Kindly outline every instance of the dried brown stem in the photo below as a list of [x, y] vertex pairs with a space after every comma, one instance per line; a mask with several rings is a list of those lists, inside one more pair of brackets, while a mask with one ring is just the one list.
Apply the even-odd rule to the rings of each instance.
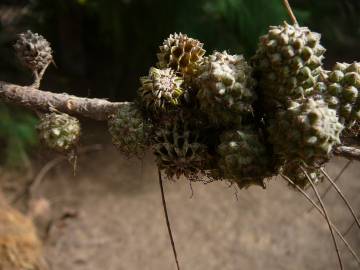
[[288, 0], [283, 0], [283, 4], [287, 11], [289, 16], [291, 19], [293, 24], [299, 25], [298, 24], [298, 20], [297, 22], [296, 16], [295, 16], [290, 4], [289, 4]]
[[0, 99], [9, 103], [22, 106], [34, 110], [45, 111], [49, 111], [49, 108], [54, 108], [59, 111], [70, 114], [87, 117], [96, 120], [107, 120], [108, 116], [115, 113], [118, 108], [129, 102], [110, 102], [104, 99], [88, 98], [83, 98], [63, 93], [55, 93], [37, 90], [37, 89], [30, 86], [21, 86], [1, 81], [0, 82]]
[[[335, 184], [337, 182], [346, 170], [351, 164], [353, 162], [352, 160], [348, 160], [348, 161], [345, 165], [341, 170], [334, 180]], [[321, 196], [321, 197], [323, 200], [331, 189], [332, 187], [332, 185], [330, 184]], [[311, 207], [308, 211], [309, 212], [311, 212], [314, 208], [315, 207]]]
[[359, 228], [360, 230], [360, 223], [355, 213], [355, 212], [349, 202], [345, 196], [336, 184], [331, 178], [325, 171], [324, 169], [320, 168], [321, 171], [325, 177], [331, 184], [332, 185], [343, 200], [351, 213]]
[[[282, 178], [287, 181], [299, 191], [315, 208], [323, 217], [325, 217], [324, 213], [321, 209], [315, 202], [304, 190], [294, 183], [291, 179], [286, 176], [282, 174], [281, 173]], [[330, 223], [332, 227], [348, 249], [352, 255], [359, 265], [360, 267], [360, 259], [349, 243], [347, 241], [341, 233], [339, 229], [332, 223]]]
[[339, 263], [340, 269], [343, 270], [343, 265], [339, 250], [336, 239], [334, 233], [333, 227], [331, 226], [331, 222], [325, 206], [316, 187], [311, 178], [303, 167], [301, 167], [301, 168], [303, 172], [306, 176], [319, 202], [324, 214], [327, 224], [328, 224], [331, 235], [334, 245], [338, 259]]
[[168, 231], [174, 256], [177, 268], [177, 270], [180, 270], [177, 253], [174, 241], [170, 224], [168, 215], [167, 206], [165, 198], [163, 184], [161, 172], [162, 171], [158, 170], [159, 183], [161, 192], [162, 202], [167, 227]]

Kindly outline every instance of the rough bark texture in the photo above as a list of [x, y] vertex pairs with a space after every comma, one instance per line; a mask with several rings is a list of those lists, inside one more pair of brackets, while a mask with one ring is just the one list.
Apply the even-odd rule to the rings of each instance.
[[351, 160], [355, 160], [360, 161], [360, 148], [348, 146], [340, 146], [335, 149], [334, 154], [338, 156], [342, 156], [343, 157]]
[[38, 90], [28, 86], [21, 86], [1, 81], [0, 82], [0, 97], [3, 101], [36, 110], [43, 111], [48, 111], [50, 107], [52, 107], [58, 110], [69, 114], [87, 117], [96, 120], [106, 120], [108, 116], [116, 112], [117, 109], [121, 106], [129, 102], [110, 102], [104, 99], [86, 98], [82, 98], [64, 93], [61, 94]]

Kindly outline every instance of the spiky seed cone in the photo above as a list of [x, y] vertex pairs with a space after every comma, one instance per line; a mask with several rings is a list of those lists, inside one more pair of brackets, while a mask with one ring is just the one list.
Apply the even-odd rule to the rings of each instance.
[[241, 55], [230, 55], [225, 52], [215, 52], [207, 58], [206, 58], [200, 72], [197, 82], [200, 88], [197, 95], [201, 110], [209, 116], [210, 121], [216, 124], [226, 125], [230, 123], [241, 123], [242, 118], [249, 116], [252, 112], [252, 104], [256, 98], [256, 94], [254, 90], [255, 81], [252, 77], [252, 69]]
[[76, 118], [64, 113], [52, 112], [43, 116], [37, 128], [39, 133], [39, 137], [42, 142], [51, 149], [61, 153], [67, 153], [74, 149], [79, 141], [81, 130], [79, 121]]
[[351, 64], [343, 63], [338, 63], [334, 66], [333, 70], [329, 73], [327, 79], [327, 83], [326, 100], [330, 107], [336, 109], [341, 120], [347, 127], [351, 127], [356, 121], [360, 121], [360, 62], [355, 62]]
[[142, 157], [145, 150], [148, 144], [148, 138], [151, 128], [150, 124], [146, 123], [136, 105], [130, 103], [120, 107], [116, 114], [111, 117], [108, 122], [109, 130], [112, 137], [112, 141], [116, 148], [128, 157], [133, 156]]
[[47, 67], [53, 60], [52, 54], [52, 50], [48, 41], [42, 36], [36, 33], [32, 33], [29, 29], [27, 32], [20, 34], [17, 41], [14, 45], [15, 50], [18, 57], [23, 64], [28, 68], [34, 72], [36, 71], [40, 71]]
[[142, 102], [145, 108], [153, 112], [163, 111], [168, 109], [173, 108], [179, 105], [180, 99], [184, 92], [182, 87], [183, 79], [177, 76], [173, 70], [169, 68], [163, 69], [159, 69], [152, 67], [149, 72], [149, 75], [141, 78], [141, 86], [139, 89], [139, 94]]
[[170, 35], [168, 39], [164, 40], [163, 44], [160, 48], [160, 52], [157, 54], [158, 60], [158, 64], [157, 64], [159, 68], [170, 68], [179, 73], [185, 76], [192, 76], [197, 73], [198, 70], [205, 52], [203, 48], [203, 44], [199, 41], [195, 39], [191, 38], [184, 34], [180, 33], [179, 34], [175, 33]]
[[340, 143], [340, 134], [343, 129], [343, 125], [339, 121], [335, 110], [328, 108], [327, 104], [320, 100], [309, 99], [304, 103], [300, 104], [295, 102], [286, 110], [278, 111], [275, 118], [270, 122], [269, 131], [269, 141], [273, 144], [275, 153], [280, 160], [290, 161], [293, 160], [301, 160], [310, 166], [320, 165], [329, 158], [331, 151], [335, 145]]
[[229, 131], [225, 131], [220, 137], [220, 144], [217, 151], [220, 157], [218, 164], [223, 175], [232, 182], [236, 182], [241, 189], [252, 185], [259, 185], [265, 188], [264, 179], [270, 175], [268, 168], [269, 166], [269, 157], [265, 146], [257, 132], [253, 129], [249, 127], [242, 127], [237, 129]]
[[300, 98], [314, 95], [314, 86], [316, 83], [319, 75], [322, 71], [322, 65], [323, 55], [325, 51], [324, 47], [320, 45], [320, 34], [312, 32], [306, 27], [301, 27], [297, 25], [290, 25], [285, 22], [282, 26], [271, 26], [267, 34], [261, 37], [257, 52], [253, 60], [253, 64], [260, 77], [260, 87], [264, 96], [265, 105], [270, 109], [276, 106], [286, 106], [289, 100], [293, 101]]
[[285, 165], [282, 170], [283, 170], [283, 174], [293, 181], [295, 185], [299, 186], [300, 188], [305, 189], [310, 186], [309, 180], [303, 170], [304, 169], [314, 184], [317, 184], [323, 181], [324, 177], [321, 172], [319, 168], [314, 168], [301, 166], [301, 162], [294, 161]]
[[169, 178], [173, 178], [175, 175], [178, 179], [182, 175], [184, 175], [190, 179], [194, 178], [201, 173], [209, 159], [206, 145], [202, 141], [196, 124], [179, 119], [176, 121], [166, 123], [158, 127], [153, 138], [153, 147], [159, 168], [164, 171]]

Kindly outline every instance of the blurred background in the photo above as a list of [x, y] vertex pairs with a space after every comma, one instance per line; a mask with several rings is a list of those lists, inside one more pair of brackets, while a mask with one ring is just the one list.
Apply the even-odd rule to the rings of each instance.
[[[0, 0], [0, 80], [21, 84], [31, 84], [31, 74], [16, 61], [12, 47], [17, 34], [28, 29], [41, 34], [52, 43], [56, 65], [49, 68], [42, 83], [42, 89], [69, 93], [81, 96], [106, 98], [115, 101], [134, 100], [139, 83], [139, 77], [147, 74], [149, 67], [155, 65], [157, 48], [171, 33], [182, 32], [203, 42], [207, 52], [226, 50], [233, 54], [243, 54], [249, 58], [255, 51], [259, 36], [265, 33], [269, 25], [276, 25], [289, 18], [280, 0], [34, 0]], [[61, 212], [64, 205], [82, 210], [78, 223], [72, 223], [57, 236], [57, 240], [48, 244], [54, 269], [96, 269], [105, 263], [107, 269], [173, 269], [170, 247], [163, 222], [160, 204], [151, 205], [152, 200], [160, 202], [156, 184], [156, 171], [150, 157], [144, 163], [126, 160], [110, 148], [108, 135], [94, 130], [94, 126], [104, 130], [106, 125], [85, 122], [83, 145], [103, 142], [106, 150], [81, 158], [78, 179], [72, 177], [70, 167], [63, 164], [48, 177], [53, 184], [45, 184], [39, 192], [50, 198], [54, 209]], [[188, 200], [190, 190], [184, 180], [170, 186], [168, 197], [173, 204], [172, 217], [175, 234], [179, 239], [181, 259], [188, 269], [323, 269], [336, 269], [336, 261], [325, 225], [314, 213], [301, 219], [306, 205], [302, 198], [286, 187], [271, 186], [268, 193], [254, 189], [236, 202], [233, 190], [215, 185], [198, 187], [200, 191], [192, 200]], [[322, 43], [327, 50], [325, 64], [329, 68], [336, 62], [360, 60], [360, 0], [329, 0], [323, 1], [291, 0], [300, 24], [322, 34]], [[35, 127], [37, 120], [30, 112], [0, 103], [0, 169], [8, 189], [18, 191], [11, 179], [20, 177], [24, 183], [35, 175], [25, 177], [19, 176], [42, 167], [46, 160], [54, 157], [39, 148]], [[335, 199], [329, 201], [344, 228], [352, 220], [341, 211]], [[360, 202], [353, 193], [360, 190], [358, 181], [346, 187], [359, 210]], [[349, 179], [360, 177], [357, 163], [353, 164], [347, 175]], [[344, 161], [340, 160], [329, 169], [334, 174]], [[350, 257], [346, 255], [348, 269], [356, 269]], [[281, 216], [277, 209], [282, 205], [289, 205]], [[116, 217], [103, 217], [111, 210]], [[74, 182], [76, 188], [70, 191], [66, 188]], [[93, 204], [104, 208], [95, 212]], [[140, 165], [142, 169], [140, 174], [134, 175]], [[83, 200], [76, 199], [82, 193]], [[107, 220], [104, 225], [98, 220]], [[317, 234], [318, 242], [312, 239]], [[277, 197], [278, 203], [271, 204]]]

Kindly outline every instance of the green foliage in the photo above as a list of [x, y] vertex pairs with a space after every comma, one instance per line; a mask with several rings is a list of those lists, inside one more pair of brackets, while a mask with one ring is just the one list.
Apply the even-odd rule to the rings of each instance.
[[6, 166], [15, 167], [22, 166], [27, 160], [27, 152], [31, 146], [35, 146], [37, 143], [37, 136], [35, 128], [38, 120], [28, 113], [18, 109], [11, 108], [4, 104], [0, 104], [0, 138], [1, 142], [5, 144], [4, 152], [2, 152], [2, 161]]

